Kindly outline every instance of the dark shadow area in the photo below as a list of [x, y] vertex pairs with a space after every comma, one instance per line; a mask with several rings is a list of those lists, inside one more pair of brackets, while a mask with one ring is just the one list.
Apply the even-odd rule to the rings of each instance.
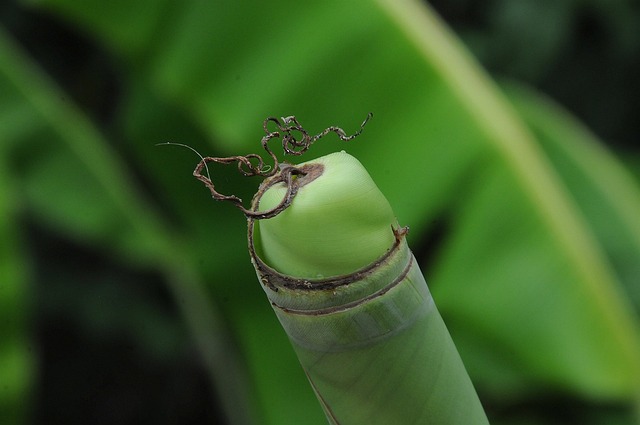
[[58, 237], [36, 226], [29, 226], [29, 246], [33, 250], [36, 300], [35, 336], [40, 356], [33, 423], [96, 424], [181, 424], [224, 423], [218, 412], [206, 373], [179, 314], [160, 277], [155, 273], [123, 268], [121, 263], [111, 262], [107, 256]]

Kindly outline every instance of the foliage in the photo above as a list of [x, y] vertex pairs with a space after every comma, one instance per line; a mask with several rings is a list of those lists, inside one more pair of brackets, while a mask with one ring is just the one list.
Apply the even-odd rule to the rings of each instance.
[[[210, 420], [221, 414], [230, 423], [323, 424], [324, 417], [255, 278], [246, 252], [245, 221], [232, 207], [215, 204], [190, 172], [198, 159], [189, 151], [154, 145], [167, 139], [188, 144], [208, 155], [243, 154], [257, 150], [264, 117], [295, 115], [310, 132], [335, 124], [354, 131], [368, 111], [376, 114], [361, 137], [347, 146], [324, 138], [308, 155], [316, 156], [344, 148], [360, 159], [389, 200], [401, 224], [411, 226], [410, 245], [424, 248], [420, 259], [434, 296], [494, 424], [564, 423], [633, 424], [640, 391], [639, 271], [640, 263], [640, 192], [635, 180], [600, 142], [558, 106], [518, 84], [509, 84], [503, 92], [480, 69], [460, 43], [424, 5], [403, 1], [251, 2], [103, 1], [41, 0], [7, 9], [7, 18], [19, 9], [26, 21], [6, 19], [0, 37], [0, 210], [5, 218], [0, 228], [2, 345], [0, 351], [0, 410], [13, 420], [35, 409], [35, 419], [115, 423], [143, 418], [156, 423], [190, 420], [195, 411]], [[85, 363], [91, 365], [106, 344], [130, 348], [131, 374], [87, 374], [44, 356], [64, 341], [65, 321], [87, 341]], [[163, 368], [176, 368], [164, 385], [152, 385], [162, 394], [148, 403], [156, 415], [143, 415], [140, 392], [123, 392], [128, 383], [137, 387]], [[231, 171], [215, 169], [226, 192], [244, 193], [252, 190]], [[50, 40], [39, 22], [67, 37], [67, 43]], [[179, 380], [184, 370], [207, 378]], [[38, 334], [30, 333], [29, 319], [38, 324]], [[33, 364], [31, 354], [42, 359], [40, 369]], [[37, 335], [42, 346], [28, 342]], [[559, 403], [553, 416], [546, 410]]]

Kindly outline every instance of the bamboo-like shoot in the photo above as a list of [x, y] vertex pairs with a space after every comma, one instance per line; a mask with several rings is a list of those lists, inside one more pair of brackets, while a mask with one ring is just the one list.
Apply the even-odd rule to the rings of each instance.
[[[358, 161], [343, 151], [296, 166], [302, 172], [293, 179], [296, 195], [289, 207], [274, 217], [258, 221], [249, 217], [249, 247], [258, 277], [277, 316], [288, 335], [309, 380], [330, 422], [343, 425], [376, 424], [424, 424], [463, 425], [488, 424], [486, 416], [449, 334], [438, 312], [419, 267], [405, 240], [406, 229], [399, 227], [387, 201]], [[280, 204], [288, 189], [277, 174], [263, 183], [252, 204], [253, 211], [269, 210]]]

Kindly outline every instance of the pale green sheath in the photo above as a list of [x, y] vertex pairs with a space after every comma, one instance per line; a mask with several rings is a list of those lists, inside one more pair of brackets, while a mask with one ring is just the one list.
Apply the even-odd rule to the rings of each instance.
[[[399, 227], [387, 202], [358, 161], [342, 151], [296, 167], [305, 171], [294, 179], [294, 198], [289, 207], [273, 218], [259, 220], [249, 217], [249, 244], [252, 261], [263, 288], [291, 342], [330, 423], [344, 425], [397, 424], [419, 424], [464, 425], [489, 424], [484, 411], [449, 334], [435, 305], [419, 267], [405, 240], [406, 229]], [[252, 211], [266, 210], [278, 204], [288, 189], [277, 175], [263, 183], [253, 202]], [[281, 231], [300, 229], [301, 235], [279, 237]], [[359, 235], [368, 229], [373, 236]], [[349, 199], [355, 199], [357, 205], [348, 204]], [[351, 262], [342, 260], [346, 257], [356, 259]], [[355, 225], [357, 233], [349, 233]]]

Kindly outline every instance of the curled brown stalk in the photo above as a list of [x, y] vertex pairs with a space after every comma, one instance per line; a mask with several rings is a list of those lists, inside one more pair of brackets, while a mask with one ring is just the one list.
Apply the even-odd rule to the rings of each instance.
[[[368, 121], [374, 114], [369, 113], [357, 132], [348, 136], [343, 129], [333, 126], [327, 128], [316, 135], [310, 135], [300, 124], [294, 116], [279, 118], [269, 117], [263, 121], [263, 128], [266, 134], [261, 141], [262, 146], [273, 162], [273, 166], [268, 165], [259, 154], [250, 154], [242, 156], [218, 157], [202, 157], [192, 174], [207, 187], [215, 200], [232, 202], [247, 218], [264, 219], [273, 217], [281, 212], [290, 205], [297, 192], [297, 187], [294, 183], [294, 176], [306, 174], [303, 170], [295, 166], [280, 162], [269, 146], [269, 142], [273, 139], [280, 139], [285, 155], [302, 155], [314, 142], [332, 132], [337, 134], [340, 140], [349, 141], [360, 135]], [[207, 164], [212, 162], [225, 165], [236, 163], [239, 172], [245, 176], [261, 176], [269, 179], [269, 186], [282, 182], [286, 185], [287, 191], [281, 202], [275, 207], [266, 211], [260, 211], [245, 208], [242, 199], [234, 195], [226, 195], [219, 192], [215, 187], [208, 170]], [[276, 129], [272, 131], [268, 128], [270, 124], [275, 124]], [[207, 169], [207, 175], [202, 174]]]

